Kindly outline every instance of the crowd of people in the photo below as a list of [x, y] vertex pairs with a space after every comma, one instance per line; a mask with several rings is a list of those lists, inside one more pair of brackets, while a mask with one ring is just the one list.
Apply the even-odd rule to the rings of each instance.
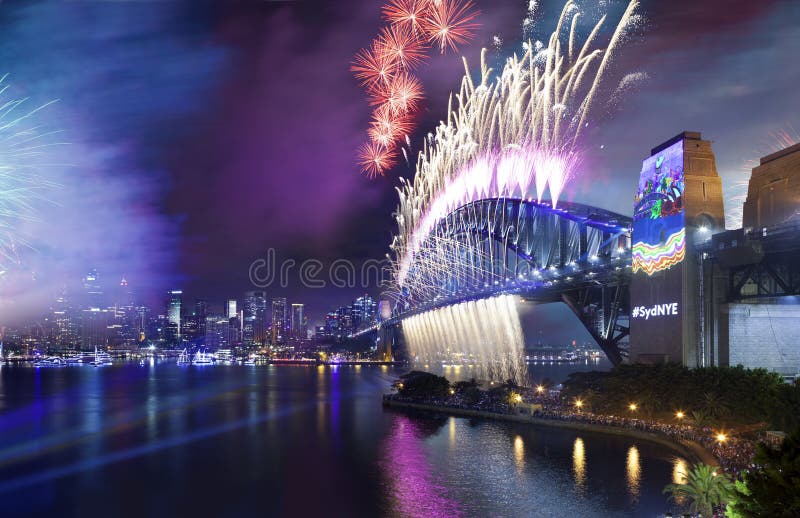
[[544, 409], [533, 414], [539, 418], [581, 422], [592, 424], [620, 427], [659, 434], [676, 441], [691, 441], [699, 444], [714, 455], [724, 471], [735, 474], [742, 470], [753, 467], [752, 460], [755, 450], [755, 440], [723, 434], [708, 427], [696, 427], [688, 424], [668, 423], [658, 420], [633, 417], [597, 414], [580, 410], [563, 405], [555, 406], [549, 405]]

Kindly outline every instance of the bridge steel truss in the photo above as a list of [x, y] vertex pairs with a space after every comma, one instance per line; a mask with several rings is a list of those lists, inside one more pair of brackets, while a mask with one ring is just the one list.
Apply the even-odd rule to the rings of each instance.
[[402, 287], [397, 321], [416, 313], [473, 299], [485, 298], [504, 293], [519, 294], [523, 299], [539, 303], [563, 302], [571, 309], [615, 365], [621, 363], [626, 355], [624, 344], [629, 331], [630, 232], [631, 218], [578, 203], [561, 203], [557, 208], [530, 200], [502, 198], [477, 201], [459, 208], [440, 221], [417, 252]]

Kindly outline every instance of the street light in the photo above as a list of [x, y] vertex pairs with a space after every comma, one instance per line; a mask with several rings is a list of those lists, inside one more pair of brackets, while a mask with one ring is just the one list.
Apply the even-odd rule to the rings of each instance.
[[544, 391], [544, 386], [542, 385], [538, 385], [536, 388], [537, 393], [542, 394]]
[[679, 410], [679, 411], [676, 412], [675, 417], [680, 420], [682, 420], [683, 419], [685, 415], [684, 412], [683, 412]]
[[727, 438], [726, 434], [722, 432], [720, 432], [716, 435], [716, 439], [719, 443], [723, 443], [726, 442]]
[[638, 407], [636, 403], [631, 403], [628, 405], [628, 409], [632, 412], [636, 411]]
[[575, 406], [579, 409], [582, 408], [583, 404], [583, 401], [579, 399], [576, 399], [575, 404], [574, 402]]

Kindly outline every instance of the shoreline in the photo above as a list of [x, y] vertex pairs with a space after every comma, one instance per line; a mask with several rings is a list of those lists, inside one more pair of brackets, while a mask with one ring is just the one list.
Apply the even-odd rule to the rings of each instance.
[[559, 428], [600, 433], [612, 435], [632, 437], [665, 446], [687, 458], [692, 463], [701, 462], [719, 468], [719, 463], [712, 453], [696, 442], [685, 440], [678, 441], [657, 433], [606, 425], [549, 419], [524, 415], [501, 414], [476, 410], [448, 407], [422, 403], [414, 403], [383, 398], [382, 402], [383, 406], [402, 410], [407, 409], [444, 413], [460, 417], [472, 417], [484, 419], [504, 421]]

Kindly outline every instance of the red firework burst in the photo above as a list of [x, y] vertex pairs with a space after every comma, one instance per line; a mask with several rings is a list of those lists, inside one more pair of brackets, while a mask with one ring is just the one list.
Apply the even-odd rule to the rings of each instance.
[[354, 75], [361, 85], [370, 89], [388, 83], [397, 68], [397, 62], [391, 55], [384, 52], [376, 39], [370, 49], [363, 49], [356, 54], [350, 68]]
[[363, 173], [369, 178], [374, 178], [377, 176], [383, 176], [385, 171], [394, 165], [397, 156], [395, 151], [374, 142], [368, 142], [360, 147], [358, 154], [359, 164]]
[[415, 32], [420, 31], [427, 11], [433, 2], [430, 0], [391, 0], [383, 8], [383, 15], [385, 19], [391, 23], [405, 28]]
[[431, 43], [435, 44], [443, 54], [448, 48], [456, 52], [458, 46], [466, 43], [474, 34], [478, 26], [473, 21], [479, 14], [471, 0], [441, 0], [437, 3], [432, 3], [426, 14], [423, 27]]
[[423, 98], [423, 89], [419, 80], [413, 75], [408, 73], [402, 72], [391, 78], [388, 84], [370, 89], [367, 93], [369, 104], [373, 106], [387, 105], [391, 115], [401, 115], [405, 114], [412, 115], [417, 109]]
[[393, 25], [382, 29], [378, 38], [376, 47], [381, 51], [385, 60], [394, 62], [408, 69], [414, 69], [424, 61], [427, 57], [425, 50], [425, 41], [411, 30], [400, 26]]
[[410, 117], [404, 115], [393, 114], [388, 104], [384, 104], [374, 110], [368, 133], [372, 141], [385, 147], [393, 147], [395, 142], [401, 139], [413, 130], [413, 123]]
[[420, 81], [413, 75], [406, 73], [401, 73], [392, 78], [388, 86], [388, 95], [386, 101], [391, 112], [395, 115], [409, 113], [416, 111], [423, 97], [423, 90]]

